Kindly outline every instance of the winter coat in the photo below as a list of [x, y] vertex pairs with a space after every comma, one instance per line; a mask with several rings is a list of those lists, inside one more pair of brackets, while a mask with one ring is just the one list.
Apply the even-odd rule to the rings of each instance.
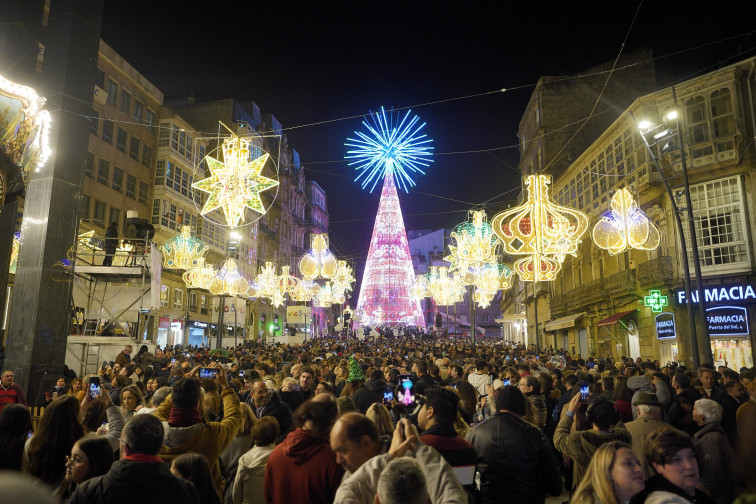
[[262, 412], [259, 416], [251, 395], [245, 401], [251, 408], [255, 417], [259, 419], [265, 416], [270, 416], [277, 419], [279, 426], [279, 436], [276, 441], [276, 443], [282, 442], [290, 431], [292, 424], [292, 413], [287, 404], [281, 401], [277, 393], [271, 392], [268, 404], [263, 408]]
[[370, 406], [374, 403], [382, 401], [384, 388], [388, 383], [383, 379], [378, 380], [368, 380], [364, 382], [363, 387], [357, 390], [353, 395], [353, 399], [360, 413], [365, 414]]
[[562, 489], [561, 475], [555, 455], [544, 434], [538, 427], [510, 413], [499, 412], [472, 428], [467, 435], [467, 439], [475, 448], [477, 455], [477, 469], [481, 476], [480, 490], [483, 503], [500, 503], [505, 496], [508, 502], [545, 503], [545, 494], [558, 495]]
[[631, 444], [631, 438], [630, 434], [621, 422], [611, 429], [610, 434], [594, 430], [570, 432], [573, 421], [573, 417], [566, 415], [558, 423], [554, 436], [554, 445], [558, 451], [572, 459], [574, 463], [573, 474], [573, 488], [577, 487], [582, 479], [595, 452], [602, 444], [616, 440]]
[[[459, 483], [451, 467], [435, 449], [419, 441], [414, 451], [408, 451], [405, 456], [414, 458], [423, 471], [431, 503], [436, 504], [467, 504], [468, 500], [467, 495]], [[373, 504], [377, 490], [378, 481], [381, 473], [393, 457], [386, 453], [371, 458], [350, 476], [343, 481], [336, 494], [335, 502], [339, 504]]]
[[178, 456], [185, 453], [194, 452], [204, 455], [209, 460], [211, 471], [211, 478], [219, 500], [223, 503], [223, 490], [225, 485], [220, 469], [219, 461], [220, 455], [237, 435], [241, 425], [241, 415], [238, 398], [234, 390], [227, 387], [221, 394], [224, 406], [224, 416], [220, 422], [203, 422], [187, 427], [172, 427], [166, 424], [172, 408], [171, 395], [168, 396], [153, 414], [164, 421], [165, 433], [164, 444], [160, 451], [159, 456], [169, 464]]
[[192, 483], [174, 476], [170, 473], [167, 465], [163, 463], [151, 462], [141, 462], [126, 460], [119, 460], [114, 462], [107, 474], [89, 479], [78, 485], [69, 502], [73, 504], [165, 504], [171, 502], [180, 502], [184, 504], [199, 504], [197, 493]]
[[222, 452], [220, 456], [224, 473], [224, 477], [226, 486], [224, 492], [226, 504], [232, 503], [232, 489], [238, 469], [238, 464], [241, 456], [254, 447], [254, 441], [251, 434], [239, 435], [233, 439], [226, 449]]
[[733, 470], [734, 455], [726, 435], [718, 423], [711, 423], [703, 426], [693, 437], [694, 450], [698, 461], [700, 477], [699, 483], [710, 493], [719, 504], [729, 504], [735, 497], [735, 482]]
[[283, 442], [274, 448], [269, 457], [264, 482], [265, 501], [270, 504], [274, 503], [305, 504], [332, 503], [344, 473], [344, 469], [336, 460], [336, 455], [330, 448], [328, 439], [300, 427], [289, 434]]
[[644, 471], [644, 478], [649, 478], [656, 473], [645, 458], [643, 446], [644, 441], [651, 433], [660, 428], [665, 427], [672, 427], [668, 424], [657, 419], [643, 417], [625, 424], [626, 429], [630, 433], [632, 440], [632, 450], [638, 458]]
[[492, 380], [490, 375], [486, 374], [471, 373], [467, 379], [469, 383], [475, 387], [479, 395], [483, 395], [488, 393], [487, 390], [486, 385], [492, 384]]
[[713, 504], [716, 502], [704, 492], [697, 488], [693, 497], [688, 495], [681, 489], [660, 475], [656, 475], [646, 481], [645, 489], [632, 497], [629, 504], [694, 504]]
[[238, 467], [233, 484], [232, 496], [234, 504], [254, 504], [263, 503], [265, 498], [264, 489], [264, 480], [268, 459], [275, 446], [273, 443], [267, 446], [256, 446], [243, 455], [238, 461]]
[[[631, 404], [637, 400], [641, 392], [653, 392], [652, 383], [644, 376], [632, 376], [627, 381], [627, 387], [633, 391], [633, 395], [631, 400]], [[632, 414], [634, 421], [638, 416], [638, 411], [636, 406], [632, 406]]]

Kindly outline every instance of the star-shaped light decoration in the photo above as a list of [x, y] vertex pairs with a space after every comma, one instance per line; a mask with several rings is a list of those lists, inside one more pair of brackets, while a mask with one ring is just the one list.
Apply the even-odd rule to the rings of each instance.
[[660, 233], [657, 227], [651, 222], [646, 214], [638, 208], [637, 204], [629, 191], [624, 188], [615, 193], [610, 203], [611, 209], [602, 216], [592, 230], [592, 237], [595, 244], [602, 249], [608, 250], [611, 255], [615, 255], [625, 251], [630, 248], [641, 250], [655, 250], [660, 244]]
[[222, 208], [228, 225], [234, 227], [245, 221], [245, 209], [248, 208], [260, 214], [265, 214], [266, 210], [260, 197], [260, 192], [279, 185], [278, 181], [261, 175], [262, 170], [269, 157], [269, 153], [252, 160], [250, 158], [250, 142], [246, 139], [235, 136], [225, 141], [222, 146], [223, 156], [223, 162], [209, 156], [204, 158], [212, 176], [193, 183], [191, 187], [210, 194], [200, 213], [204, 215], [218, 208]]

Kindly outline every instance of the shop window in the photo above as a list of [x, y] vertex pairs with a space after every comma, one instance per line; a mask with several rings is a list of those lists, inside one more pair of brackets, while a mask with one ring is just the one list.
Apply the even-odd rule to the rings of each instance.
[[163, 285], [161, 286], [161, 290], [160, 301], [161, 307], [168, 307], [169, 301], [169, 297], [170, 289], [167, 285]]

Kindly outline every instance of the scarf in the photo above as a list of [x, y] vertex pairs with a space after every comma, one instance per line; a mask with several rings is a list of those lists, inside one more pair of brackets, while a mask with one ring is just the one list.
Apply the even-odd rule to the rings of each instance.
[[168, 422], [169, 426], [174, 427], [188, 427], [201, 422], [201, 417], [197, 408], [193, 407], [185, 408], [181, 408], [173, 407], [171, 410]]
[[121, 457], [121, 460], [126, 460], [131, 461], [151, 463], [163, 463], [163, 460], [157, 456], [147, 454], [135, 453], [127, 456]]

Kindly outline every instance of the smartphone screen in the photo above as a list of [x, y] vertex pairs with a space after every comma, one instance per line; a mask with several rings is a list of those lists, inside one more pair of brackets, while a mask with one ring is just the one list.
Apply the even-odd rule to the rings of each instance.
[[589, 384], [588, 382], [579, 382], [579, 386], [580, 400], [582, 402], [586, 402], [588, 399], [590, 393]]
[[511, 379], [507, 379], [503, 380], [503, 386], [509, 386], [511, 382]]
[[391, 386], [387, 385], [384, 388], [383, 394], [383, 398], [382, 402], [384, 406], [390, 406], [392, 402], [394, 399], [394, 394]]
[[217, 375], [217, 369], [213, 368], [204, 367], [200, 369], [199, 374], [199, 378], [215, 378]]
[[416, 400], [414, 392], [414, 385], [411, 374], [403, 374], [399, 376], [399, 390], [397, 394], [397, 400], [402, 406], [413, 407], [416, 405]]
[[99, 377], [90, 377], [90, 382], [89, 389], [90, 395], [92, 399], [96, 399], [101, 393], [101, 388], [100, 381]]
[[172, 358], [171, 361], [172, 364], [175, 364], [176, 360], [175, 358]]

